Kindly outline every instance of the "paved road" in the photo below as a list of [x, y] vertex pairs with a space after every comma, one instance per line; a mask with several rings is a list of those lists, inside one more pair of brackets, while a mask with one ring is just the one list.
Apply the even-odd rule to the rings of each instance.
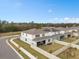
[[21, 59], [13, 50], [12, 48], [11, 50], [11, 47], [7, 45], [6, 40], [6, 38], [0, 38], [0, 59]]

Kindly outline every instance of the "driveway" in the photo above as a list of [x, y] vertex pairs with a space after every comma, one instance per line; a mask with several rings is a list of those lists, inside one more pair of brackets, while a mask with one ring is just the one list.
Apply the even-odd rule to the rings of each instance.
[[0, 39], [0, 59], [21, 59], [13, 50], [10, 46], [8, 46], [6, 42], [6, 38], [2, 37]]

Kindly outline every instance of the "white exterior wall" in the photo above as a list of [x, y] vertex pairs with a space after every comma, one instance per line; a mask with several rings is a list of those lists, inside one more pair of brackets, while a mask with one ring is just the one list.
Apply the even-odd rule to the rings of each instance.
[[57, 34], [59, 34], [59, 32], [54, 32]]
[[60, 34], [64, 34], [66, 32], [64, 31], [60, 31]]
[[[38, 43], [33, 41], [33, 40], [35, 37], [35, 35], [33, 35], [27, 34], [22, 32], [21, 35], [20, 39], [23, 41], [28, 43], [29, 44], [36, 46], [37, 44]], [[57, 33], [55, 32], [48, 32], [50, 33], [46, 33], [43, 35], [48, 36], [55, 35]], [[50, 39], [44, 39], [46, 40], [46, 44], [53, 42], [54, 39], [52, 38], [48, 38]], [[42, 35], [44, 34], [40, 34], [40, 37], [44, 37]], [[51, 39], [50, 40], [50, 41], [47, 40]]]
[[37, 46], [37, 42], [32, 41], [32, 45]]
[[72, 32], [74, 30], [68, 30], [68, 32]]
[[79, 34], [77, 33], [73, 33], [73, 36], [79, 36]]
[[[40, 37], [44, 37], [42, 36], [43, 34], [40, 34]], [[45, 35], [46, 34], [44, 34], [44, 35]]]
[[77, 32], [79, 30], [74, 29], [72, 30], [68, 30], [68, 32], [76, 31]]
[[20, 38], [21, 40], [28, 43], [28, 44], [32, 44], [32, 39], [35, 38], [33, 35], [27, 34], [22, 32]]
[[79, 30], [74, 29], [74, 31], [78, 32], [77, 31]]
[[20, 38], [23, 42], [24, 40], [25, 42], [26, 34], [22, 32]]
[[[53, 42], [52, 38], [51, 38], [47, 39], [46, 40], [46, 44], [51, 43]], [[48, 40], [50, 39], [50, 43]]]
[[35, 35], [27, 34], [27, 38], [32, 39], [36, 38], [35, 37]]
[[46, 33], [45, 36], [50, 36], [55, 35], [55, 32], [48, 32], [50, 33]]

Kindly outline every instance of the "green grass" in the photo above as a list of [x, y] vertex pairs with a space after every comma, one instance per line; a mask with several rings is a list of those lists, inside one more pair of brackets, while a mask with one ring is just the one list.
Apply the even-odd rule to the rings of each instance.
[[47, 57], [38, 52], [32, 48], [31, 49], [30, 45], [18, 39], [17, 39], [13, 41], [15, 41], [15, 42], [19, 44], [19, 45], [25, 49], [30, 53], [36, 57], [38, 57], [38, 59], [49, 59]]
[[17, 52], [21, 54], [24, 58], [25, 59], [31, 59], [20, 50], [13, 44], [9, 41], [10, 44], [15, 48]]
[[56, 43], [51, 43], [53, 44], [44, 45], [38, 46], [41, 48], [46, 51], [50, 53], [52, 53], [58, 49], [63, 47], [64, 46]]

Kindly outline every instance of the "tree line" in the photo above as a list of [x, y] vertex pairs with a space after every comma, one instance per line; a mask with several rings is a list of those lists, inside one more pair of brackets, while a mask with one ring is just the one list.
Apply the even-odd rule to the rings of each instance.
[[66, 27], [79, 26], [79, 24], [77, 23], [54, 23], [56, 24], [52, 23], [34, 23], [33, 21], [28, 23], [27, 22], [23, 23], [18, 23], [10, 22], [3, 20], [4, 21], [0, 20], [0, 32], [10, 32], [21, 31], [30, 29], [35, 28], [40, 29], [38, 28], [45, 27]]

